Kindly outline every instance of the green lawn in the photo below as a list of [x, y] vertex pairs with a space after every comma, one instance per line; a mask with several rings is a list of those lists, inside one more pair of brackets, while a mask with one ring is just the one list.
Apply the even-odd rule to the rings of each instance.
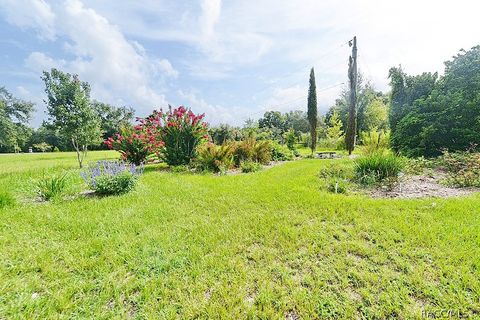
[[[134, 193], [118, 197], [94, 198], [71, 197], [52, 203], [36, 203], [29, 200], [28, 191], [32, 180], [41, 176], [46, 169], [49, 174], [69, 169], [75, 193], [82, 187], [74, 153], [52, 153], [37, 155], [0, 155], [0, 190], [11, 192], [17, 199], [17, 206], [0, 209], [0, 319], [92, 318], [99, 319], [124, 318], [227, 318], [231, 319], [254, 318], [270, 319], [321, 318], [419, 318], [423, 315], [480, 317], [480, 194], [458, 199], [381, 200], [355, 195], [334, 195], [322, 190], [318, 172], [328, 162], [349, 160], [301, 160], [287, 163], [256, 173], [225, 176], [176, 174], [153, 167], [147, 169]], [[114, 158], [115, 152], [90, 152], [88, 160]]]

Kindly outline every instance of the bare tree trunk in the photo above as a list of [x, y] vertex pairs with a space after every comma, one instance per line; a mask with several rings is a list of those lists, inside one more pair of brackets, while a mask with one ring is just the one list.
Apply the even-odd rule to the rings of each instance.
[[82, 165], [83, 167], [83, 162], [87, 154], [88, 147], [86, 146], [88, 145], [83, 145], [82, 148]]
[[83, 156], [81, 156], [81, 151], [78, 144], [75, 140], [75, 138], [72, 138], [72, 144], [74, 147], [76, 151], [77, 155], [77, 159], [79, 163], [79, 167], [82, 168], [83, 166]]

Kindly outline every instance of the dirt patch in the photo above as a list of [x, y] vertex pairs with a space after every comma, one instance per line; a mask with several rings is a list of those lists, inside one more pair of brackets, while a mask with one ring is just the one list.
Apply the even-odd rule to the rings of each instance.
[[292, 310], [288, 312], [285, 315], [285, 320], [299, 320], [300, 318], [300, 316], [294, 311]]
[[459, 197], [468, 195], [475, 192], [479, 192], [480, 190], [476, 188], [455, 188], [446, 186], [439, 183], [445, 176], [440, 172], [436, 172], [435, 174], [426, 176], [426, 175], [409, 176], [403, 177], [400, 181], [392, 190], [388, 190], [385, 188], [380, 188], [374, 189], [371, 193], [372, 196], [376, 198], [416, 198], [435, 197], [439, 198], [452, 197]]

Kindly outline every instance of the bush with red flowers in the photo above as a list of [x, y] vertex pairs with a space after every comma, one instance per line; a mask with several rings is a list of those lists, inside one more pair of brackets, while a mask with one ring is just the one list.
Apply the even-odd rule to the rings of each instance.
[[104, 143], [110, 148], [120, 152], [122, 160], [138, 165], [145, 162], [148, 156], [158, 150], [163, 146], [163, 142], [158, 138], [150, 128], [145, 125], [145, 121], [141, 118], [137, 118], [138, 125], [122, 128], [120, 133], [116, 133], [113, 137], [108, 138]]
[[160, 156], [168, 165], [186, 165], [190, 164], [191, 160], [196, 157], [196, 150], [198, 145], [203, 141], [208, 138], [207, 131], [207, 123], [203, 121], [204, 114], [195, 114], [189, 109], [181, 106], [162, 115], [163, 121], [162, 132], [161, 136], [164, 143], [163, 151]]
[[110, 148], [120, 152], [123, 160], [137, 164], [144, 162], [149, 155], [155, 154], [169, 165], [188, 165], [192, 159], [196, 156], [196, 149], [199, 144], [207, 138], [207, 125], [203, 120], [204, 114], [196, 115], [190, 110], [181, 106], [165, 113], [162, 111], [154, 111], [152, 115], [144, 119], [138, 117], [136, 126], [123, 128], [120, 133], [118, 133], [104, 142]]

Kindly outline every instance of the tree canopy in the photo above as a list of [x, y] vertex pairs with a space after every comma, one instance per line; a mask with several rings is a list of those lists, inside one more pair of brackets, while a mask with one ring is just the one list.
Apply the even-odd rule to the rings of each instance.
[[480, 144], [480, 45], [468, 51], [462, 50], [450, 61], [445, 62], [445, 74], [441, 78], [435, 73], [426, 73], [416, 76], [406, 75], [401, 68], [391, 68], [390, 73], [391, 88], [390, 125], [392, 130], [391, 145], [397, 151], [408, 156], [434, 156], [440, 154], [443, 148], [451, 151], [464, 150], [475, 144]]
[[103, 134], [103, 138], [104, 140], [111, 136], [117, 132], [119, 132], [121, 128], [126, 126], [131, 125], [134, 118], [134, 109], [127, 107], [116, 107], [107, 103], [97, 101], [93, 101], [92, 106], [95, 111], [100, 119], [101, 127]]
[[76, 151], [80, 167], [81, 167], [89, 145], [96, 144], [101, 141], [101, 133], [100, 118], [90, 102], [90, 87], [88, 83], [80, 81], [77, 75], [73, 75], [54, 69], [53, 69], [49, 72], [44, 71], [42, 78], [45, 84], [45, 91], [48, 97], [46, 101], [50, 124], [57, 128], [60, 134], [71, 142]]
[[7, 151], [18, 151], [28, 138], [31, 130], [28, 126], [28, 123], [34, 110], [33, 103], [16, 98], [3, 87], [0, 87], [0, 149]]
[[[389, 127], [388, 120], [388, 96], [377, 90], [374, 87], [369, 81], [365, 80], [363, 75], [359, 71], [358, 76], [357, 91], [357, 136], [362, 132], [367, 132], [375, 129], [376, 128], [385, 130]], [[327, 123], [335, 111], [341, 121], [343, 131], [345, 131], [348, 117], [348, 109], [349, 93], [348, 89], [344, 89], [336, 100], [334, 105], [328, 110], [326, 117]]]

